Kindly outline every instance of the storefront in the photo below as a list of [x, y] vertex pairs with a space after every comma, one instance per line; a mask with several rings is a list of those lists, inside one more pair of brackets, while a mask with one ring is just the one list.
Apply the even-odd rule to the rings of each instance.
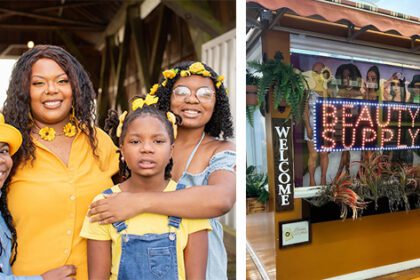
[[[404, 262], [406, 268], [420, 266], [420, 190], [420, 19], [348, 1], [323, 1], [313, 0], [287, 1], [281, 0], [247, 2], [247, 60], [268, 63], [291, 63], [305, 80], [305, 89], [299, 102], [290, 99], [283, 107], [273, 84], [269, 86], [266, 106], [252, 112], [252, 122], [247, 131], [247, 166], [254, 165], [259, 172], [267, 172], [270, 197], [268, 205], [273, 217], [276, 275], [277, 279], [321, 279]], [[250, 67], [260, 79], [262, 74]], [[276, 59], [279, 51], [283, 60]]]

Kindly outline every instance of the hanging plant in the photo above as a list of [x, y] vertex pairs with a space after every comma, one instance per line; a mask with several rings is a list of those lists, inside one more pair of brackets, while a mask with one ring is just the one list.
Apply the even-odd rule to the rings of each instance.
[[306, 93], [305, 90], [306, 80], [300, 71], [296, 69], [290, 64], [284, 63], [281, 52], [277, 52], [274, 57], [274, 59], [268, 59], [270, 60], [263, 59], [263, 62], [252, 61], [247, 64], [254, 70], [254, 73], [259, 73], [262, 75], [258, 84], [258, 106], [262, 106], [270, 89], [272, 90], [273, 96], [273, 107], [277, 109], [284, 100], [291, 108], [293, 120], [301, 121], [303, 114], [303, 105]]

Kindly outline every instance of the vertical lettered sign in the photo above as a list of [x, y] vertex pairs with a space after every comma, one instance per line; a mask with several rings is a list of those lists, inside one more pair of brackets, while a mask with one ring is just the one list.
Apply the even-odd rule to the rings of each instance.
[[276, 198], [276, 211], [293, 210], [294, 206], [294, 188], [293, 165], [293, 151], [292, 128], [290, 119], [286, 119], [272, 118], [272, 128], [273, 142], [275, 186]]

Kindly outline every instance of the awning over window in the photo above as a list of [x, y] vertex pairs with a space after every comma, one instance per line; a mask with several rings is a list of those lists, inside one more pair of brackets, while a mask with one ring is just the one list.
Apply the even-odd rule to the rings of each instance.
[[297, 1], [285, 0], [254, 0], [246, 2], [253, 2], [259, 4], [265, 8], [271, 10], [288, 9], [289, 12], [305, 17], [320, 17], [330, 22], [339, 23], [350, 22], [356, 27], [361, 28], [365, 27], [386, 33], [398, 34], [407, 37], [420, 36], [420, 19], [416, 17], [406, 15], [378, 8], [371, 6], [344, 0], [301, 0]]

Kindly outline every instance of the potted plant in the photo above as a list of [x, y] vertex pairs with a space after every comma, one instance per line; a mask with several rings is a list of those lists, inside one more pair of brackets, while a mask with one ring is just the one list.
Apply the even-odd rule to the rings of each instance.
[[266, 209], [266, 205], [269, 198], [269, 193], [266, 188], [268, 182], [268, 178], [266, 174], [261, 173], [257, 172], [255, 166], [249, 166], [246, 170], [246, 187], [247, 209], [247, 214], [259, 212], [264, 212]]
[[259, 78], [255, 76], [247, 69], [246, 70], [246, 104], [251, 106], [255, 106], [258, 105], [258, 101], [257, 94], [258, 87], [257, 86], [259, 82]]
[[413, 207], [420, 208], [420, 192], [419, 185], [420, 179], [416, 171], [415, 167], [391, 162], [388, 156], [377, 153], [371, 153], [366, 156], [363, 161], [353, 161], [360, 166], [357, 176], [352, 179], [348, 173], [344, 172], [323, 190], [320, 193], [317, 197], [306, 199], [309, 203], [317, 207], [323, 206], [330, 202], [333, 202], [341, 206], [341, 218], [346, 219], [349, 208], [353, 213], [352, 217], [355, 219], [365, 211], [369, 213], [374, 213], [383, 209], [390, 212], [398, 211], [402, 209], [409, 210]]
[[263, 62], [252, 61], [248, 63], [249, 67], [254, 70], [254, 73], [261, 73], [262, 76], [259, 81], [257, 94], [258, 96], [258, 105], [263, 106], [265, 102], [267, 94], [271, 89], [273, 93], [274, 108], [278, 108], [282, 105], [287, 105], [291, 107], [292, 117], [298, 121], [302, 119], [305, 96], [305, 87], [306, 81], [301, 72], [296, 69], [290, 64], [284, 63], [281, 52], [277, 52], [274, 57], [274, 59], [263, 59]]

